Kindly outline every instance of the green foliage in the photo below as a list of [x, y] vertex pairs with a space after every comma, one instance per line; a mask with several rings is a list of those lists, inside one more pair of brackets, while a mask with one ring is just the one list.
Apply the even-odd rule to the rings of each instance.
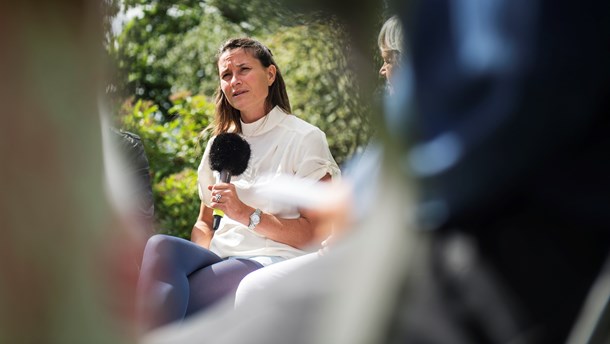
[[355, 74], [348, 67], [349, 62], [346, 56], [347, 42], [339, 25], [327, 19], [325, 22], [317, 21], [302, 25], [287, 28], [269, 37], [267, 43], [272, 51], [277, 52], [276, 61], [280, 67], [285, 78], [291, 102], [293, 113], [318, 127], [326, 133], [331, 151], [338, 163], [342, 164], [360, 146], [365, 145], [370, 136], [367, 111], [369, 110], [360, 99]]
[[188, 239], [199, 212], [200, 204], [197, 188], [197, 171], [190, 168], [187, 168], [180, 172], [169, 176], [158, 183], [154, 185], [153, 192], [155, 196], [155, 211], [160, 215], [157, 217], [159, 231], [163, 233]]
[[136, 133], [142, 138], [153, 174], [153, 181], [158, 182], [168, 175], [179, 172], [186, 168], [193, 168], [197, 166], [202, 153], [200, 136], [200, 132], [208, 125], [214, 110], [213, 105], [207, 102], [202, 95], [190, 96], [186, 93], [182, 96], [176, 96], [173, 100], [174, 106], [168, 111], [175, 116], [172, 121], [165, 121], [162, 115], [158, 110], [158, 106], [150, 101], [139, 100], [134, 103], [127, 101], [122, 107], [121, 128]]
[[117, 67], [125, 81], [119, 84], [119, 91], [128, 94], [134, 95], [139, 98], [154, 100], [164, 114], [172, 107], [169, 99], [171, 92], [171, 80], [165, 77], [172, 72], [171, 67], [164, 63], [168, 51], [178, 44], [184, 34], [199, 24], [203, 10], [198, 1], [187, 0], [177, 1], [158, 0], [154, 1], [126, 1], [125, 6], [129, 8], [136, 7], [142, 11], [142, 15], [134, 18], [124, 29], [122, 34], [117, 38], [117, 48], [113, 47], [112, 53], [116, 60]]

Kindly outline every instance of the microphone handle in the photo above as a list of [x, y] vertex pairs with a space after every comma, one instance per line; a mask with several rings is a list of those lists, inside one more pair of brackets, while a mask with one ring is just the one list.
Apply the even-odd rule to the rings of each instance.
[[[213, 212], [213, 230], [217, 230], [220, 224], [221, 219], [224, 215], [223, 211], [218, 209], [214, 209]], [[220, 173], [219, 182], [228, 183], [229, 183], [231, 179], [231, 175], [230, 171], [226, 170], [221, 170]]]

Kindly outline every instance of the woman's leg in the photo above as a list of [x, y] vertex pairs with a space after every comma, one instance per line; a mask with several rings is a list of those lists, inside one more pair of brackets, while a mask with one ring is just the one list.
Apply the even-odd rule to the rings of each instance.
[[142, 265], [138, 282], [137, 299], [138, 322], [142, 326], [142, 330], [146, 331], [171, 322], [183, 319], [185, 317], [189, 301], [190, 290], [188, 277], [192, 272], [202, 268], [223, 261], [220, 257], [208, 250], [187, 240], [167, 235], [155, 235], [148, 240], [144, 252]]
[[234, 297], [237, 287], [242, 279], [250, 273], [263, 267], [260, 263], [247, 259], [236, 258], [222, 261], [195, 271], [189, 276], [190, 288], [190, 297], [187, 311], [187, 315], [200, 311], [204, 309], [222, 298], [230, 296]]

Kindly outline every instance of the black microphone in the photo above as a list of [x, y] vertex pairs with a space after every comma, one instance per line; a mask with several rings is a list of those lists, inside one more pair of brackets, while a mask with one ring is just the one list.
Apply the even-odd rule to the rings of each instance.
[[[220, 173], [219, 182], [229, 183], [232, 176], [237, 176], [241, 174], [246, 170], [251, 154], [250, 144], [237, 134], [233, 133], [222, 133], [217, 135], [212, 144], [210, 151], [210, 163], [211, 169]], [[222, 210], [214, 209], [213, 231], [217, 229], [224, 214]]]

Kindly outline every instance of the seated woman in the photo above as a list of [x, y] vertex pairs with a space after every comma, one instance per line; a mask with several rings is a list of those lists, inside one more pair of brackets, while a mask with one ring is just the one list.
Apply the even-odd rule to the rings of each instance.
[[[220, 80], [216, 98], [216, 109], [213, 136], [207, 146], [198, 170], [198, 185], [201, 202], [200, 212], [191, 234], [191, 241], [165, 235], [155, 235], [146, 244], [138, 285], [138, 313], [140, 325], [144, 331], [179, 320], [192, 313], [202, 310], [221, 298], [233, 295], [241, 279], [249, 273], [267, 265], [302, 255], [313, 240], [315, 224], [308, 214], [302, 210], [262, 198], [256, 191], [257, 187], [285, 174], [317, 180], [327, 180], [340, 176], [340, 171], [329, 150], [324, 132], [292, 115], [284, 81], [270, 50], [258, 41], [248, 38], [229, 39], [220, 49], [217, 62]], [[239, 133], [250, 144], [251, 156], [247, 169], [229, 183], [217, 182], [218, 172], [211, 169], [209, 161], [211, 144], [218, 135], [226, 132]], [[213, 209], [222, 210], [225, 215], [216, 231], [212, 229]]]

